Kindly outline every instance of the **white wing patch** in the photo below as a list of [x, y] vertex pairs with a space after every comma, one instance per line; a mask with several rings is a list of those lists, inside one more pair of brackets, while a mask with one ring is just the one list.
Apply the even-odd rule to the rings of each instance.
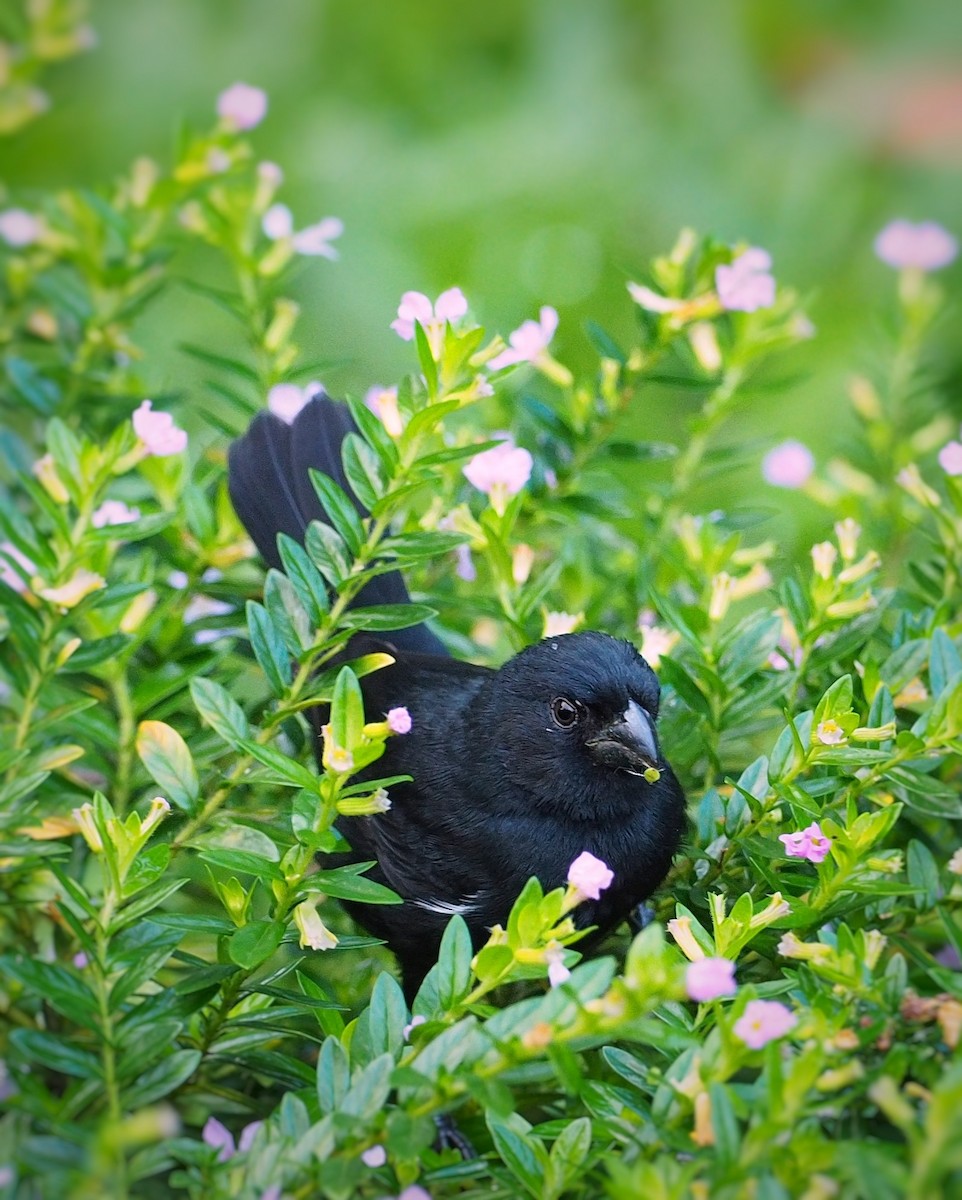
[[424, 910], [447, 916], [456, 915], [465, 915], [473, 911], [477, 906], [478, 892], [472, 896], [463, 898], [460, 902], [455, 903], [437, 900], [416, 900], [412, 902]]

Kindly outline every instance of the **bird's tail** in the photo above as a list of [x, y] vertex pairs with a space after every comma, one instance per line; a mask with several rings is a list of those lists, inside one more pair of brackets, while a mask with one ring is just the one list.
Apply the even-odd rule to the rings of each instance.
[[[316, 519], [331, 523], [310, 481], [309, 471], [312, 467], [333, 478], [350, 497], [361, 515], [367, 515], [347, 480], [341, 460], [341, 446], [346, 435], [357, 430], [347, 407], [322, 393], [309, 400], [290, 425], [265, 409], [254, 418], [245, 434], [230, 445], [228, 460], [228, 483], [230, 496], [237, 514], [265, 560], [272, 568], [283, 569], [277, 546], [277, 535], [282, 532], [302, 543], [308, 524]], [[399, 571], [376, 576], [363, 588], [356, 602], [363, 605], [406, 604], [411, 600]], [[403, 651], [426, 654], [447, 654], [440, 640], [424, 624], [388, 633], [384, 639]]]

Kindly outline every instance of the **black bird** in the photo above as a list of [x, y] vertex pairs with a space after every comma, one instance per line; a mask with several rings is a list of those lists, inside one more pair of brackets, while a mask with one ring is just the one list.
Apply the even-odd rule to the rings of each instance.
[[[382, 640], [360, 633], [349, 644], [347, 658], [380, 649], [393, 654], [396, 663], [361, 680], [368, 720], [378, 720], [392, 707], [406, 706], [414, 722], [409, 734], [390, 738], [384, 757], [359, 776], [411, 775], [414, 781], [391, 787], [391, 810], [380, 815], [339, 819], [338, 825], [352, 847], [351, 861], [378, 860], [370, 875], [403, 896], [403, 906], [346, 905], [361, 925], [386, 941], [398, 958], [409, 1002], [436, 958], [442, 932], [453, 914], [462, 914], [477, 946], [484, 943], [490, 926], [503, 923], [526, 880], [535, 874], [547, 891], [564, 883], [570, 863], [585, 849], [604, 861], [615, 874], [611, 887], [574, 911], [578, 926], [598, 926], [588, 946], [625, 919], [665, 879], [686, 824], [683, 791], [660, 750], [656, 732], [660, 688], [654, 672], [629, 642], [593, 631], [550, 637], [528, 647], [496, 670], [452, 659], [432, 631], [422, 625], [387, 634]], [[309, 521], [326, 517], [307, 475], [310, 466], [325, 472], [352, 495], [340, 461], [341, 440], [355, 427], [347, 409], [323, 394], [308, 402], [291, 425], [264, 411], [229, 449], [229, 488], [234, 507], [267, 562], [281, 570], [276, 538], [279, 531], [301, 540]], [[362, 591], [358, 602], [369, 605], [410, 601], [401, 575], [395, 571], [378, 576]], [[311, 718], [318, 731], [326, 716], [314, 710]], [[661, 777], [648, 783], [644, 773], [654, 766]]]

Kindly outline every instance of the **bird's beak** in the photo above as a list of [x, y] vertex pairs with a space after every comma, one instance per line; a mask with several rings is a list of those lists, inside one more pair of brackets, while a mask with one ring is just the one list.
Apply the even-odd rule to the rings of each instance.
[[634, 701], [630, 701], [627, 710], [586, 743], [596, 761], [611, 768], [624, 770], [637, 774], [644, 774], [646, 770], [657, 767], [659, 756], [653, 725], [650, 716]]

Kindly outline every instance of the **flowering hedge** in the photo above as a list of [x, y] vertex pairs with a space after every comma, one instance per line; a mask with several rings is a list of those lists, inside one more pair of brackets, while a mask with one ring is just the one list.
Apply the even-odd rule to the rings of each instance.
[[[863, 439], [822, 466], [800, 441], [768, 447], [756, 467], [769, 507], [797, 488], [825, 507], [825, 538], [797, 563], [760, 538], [753, 514], [728, 506], [723, 476], [754, 453], [729, 432], [760, 365], [817, 333], [763, 250], [685, 233], [628, 291], [638, 329], [626, 346], [592, 325], [596, 367], [577, 377], [551, 350], [559, 315], [549, 306], [504, 339], [484, 333], [460, 289], [403, 295], [391, 329], [411, 345], [411, 376], [349, 400], [360, 434], [345, 449], [345, 472], [371, 515], [361, 520], [329, 481], [317, 481], [332, 520], [281, 546], [286, 572], [263, 575], [225, 495], [224, 446], [264, 404], [289, 421], [318, 386], [295, 341], [299, 312], [284, 287], [303, 257], [332, 257], [341, 222], [328, 216], [296, 229], [277, 164], [257, 160], [247, 137], [268, 111], [264, 93], [240, 83], [220, 95], [214, 128], [187, 136], [170, 168], [140, 158], [114, 188], [9, 201], [0, 215], [5, 477], [0, 497], [0, 865], [4, 876], [1, 1191], [22, 1196], [365, 1197], [829, 1197], [958, 1195], [962, 1185], [962, 854], [960, 839], [962, 446], [922, 371], [926, 333], [944, 307], [934, 273], [955, 258], [955, 240], [938, 226], [893, 222], [874, 246], [893, 274], [898, 324], [889, 372], [850, 384]], [[582, 962], [570, 912], [612, 881], [604, 864], [582, 855], [563, 889], [546, 894], [534, 879], [478, 954], [459, 916], [449, 923], [438, 962], [409, 1012], [384, 949], [351, 925], [336, 901], [397, 902], [361, 868], [325, 866], [339, 815], [385, 811], [392, 782], [351, 783], [411, 721], [403, 707], [368, 721], [357, 680], [386, 661], [374, 654], [338, 670], [329, 665], [356, 625], [350, 603], [385, 554], [405, 570], [418, 596], [411, 619], [433, 618], [457, 651], [497, 661], [541, 635], [587, 626], [635, 639], [664, 682], [660, 737], [690, 794], [691, 833], [643, 931]], [[202, 242], [221, 259], [232, 283], [181, 278], [236, 320], [233, 345], [187, 347], [210, 374], [203, 395], [148, 398], [132, 323], [169, 281], [172, 252]], [[700, 407], [673, 444], [637, 440], [632, 417], [668, 387], [689, 389]], [[434, 1114], [453, 1112], [479, 1157], [435, 1149]], [[332, 706], [322, 765], [316, 769], [303, 710], [322, 701]], [[720, 481], [710, 512], [694, 510], [706, 480]]]

